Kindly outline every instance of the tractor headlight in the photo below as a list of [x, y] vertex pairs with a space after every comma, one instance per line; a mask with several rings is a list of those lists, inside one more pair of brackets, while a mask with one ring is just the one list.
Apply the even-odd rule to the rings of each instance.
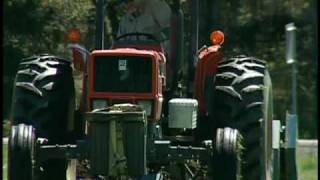
[[92, 110], [97, 109], [106, 108], [108, 106], [107, 101], [107, 100], [100, 99], [96, 99], [92, 101]]
[[152, 112], [152, 101], [148, 101], [142, 100], [143, 101], [138, 101], [137, 104], [141, 106], [145, 109], [147, 116], [150, 116]]

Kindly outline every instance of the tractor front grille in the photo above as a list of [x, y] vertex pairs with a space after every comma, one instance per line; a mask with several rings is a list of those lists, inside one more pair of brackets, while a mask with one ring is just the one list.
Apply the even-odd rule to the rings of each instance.
[[147, 57], [129, 56], [97, 56], [94, 61], [94, 90], [97, 92], [109, 92], [132, 93], [147, 93], [151, 92], [152, 88], [152, 62], [151, 58]]

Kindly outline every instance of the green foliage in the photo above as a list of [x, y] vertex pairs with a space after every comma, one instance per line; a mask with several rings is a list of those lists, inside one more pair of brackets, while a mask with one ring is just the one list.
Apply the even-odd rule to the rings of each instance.
[[10, 121], [5, 119], [6, 120], [3, 120], [2, 124], [3, 128], [3, 132], [2, 137], [8, 137], [9, 136], [11, 124]]
[[94, 17], [95, 13], [93, 4], [89, 1], [85, 0], [80, 0], [76, 2], [67, 0], [63, 1], [53, 0], [47, 0], [43, 1], [39, 0], [4, 0], [3, 16], [4, 24], [3, 28], [4, 36], [3, 46], [4, 54], [4, 89], [3, 93], [4, 101], [4, 117], [8, 118], [11, 104], [12, 88], [17, 67], [18, 64], [21, 59], [35, 54], [44, 53], [56, 54], [71, 59], [71, 51], [68, 47], [68, 43], [65, 38], [68, 29], [73, 28], [79, 28], [82, 34], [81, 44], [83, 44], [88, 47], [94, 47]]

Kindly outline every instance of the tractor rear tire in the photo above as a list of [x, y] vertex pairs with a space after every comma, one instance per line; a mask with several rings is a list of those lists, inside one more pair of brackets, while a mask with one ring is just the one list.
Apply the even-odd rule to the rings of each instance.
[[[23, 124], [32, 125], [36, 130], [36, 137], [39, 137], [48, 139], [48, 144], [61, 144], [72, 143], [74, 139], [70, 132], [73, 130], [73, 124], [75, 100], [75, 92], [71, 63], [68, 61], [58, 57], [46, 54], [43, 54], [24, 59], [20, 62], [16, 76], [12, 103], [13, 102], [11, 118], [12, 125]], [[43, 176], [55, 179], [65, 179], [67, 163], [65, 159], [52, 159], [40, 166], [44, 169]]]
[[35, 136], [33, 127], [24, 124], [20, 124], [16, 126], [12, 126], [10, 133], [9, 139], [8, 158], [8, 179], [11, 180], [22, 180], [20, 179], [28, 180], [32, 180], [33, 178], [33, 167], [32, 163], [34, 152]]
[[239, 130], [242, 137], [243, 153], [242, 158], [241, 173], [242, 179], [255, 180], [266, 179], [270, 179], [271, 173], [271, 168], [272, 138], [272, 90], [270, 78], [264, 61], [252, 57], [238, 56], [219, 62], [213, 91], [212, 110], [211, 119], [214, 123], [213, 128], [214, 133], [217, 128], [229, 127]]

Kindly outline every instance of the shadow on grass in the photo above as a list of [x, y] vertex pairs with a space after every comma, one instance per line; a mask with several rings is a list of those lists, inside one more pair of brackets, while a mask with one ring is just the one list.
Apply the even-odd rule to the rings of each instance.
[[[318, 178], [318, 154], [315, 152], [311, 152], [307, 153], [299, 151], [298, 150], [299, 153], [297, 155], [297, 160], [298, 172], [299, 180], [317, 180]], [[7, 180], [7, 149], [8, 149], [7, 145], [3, 145], [3, 180]]]

